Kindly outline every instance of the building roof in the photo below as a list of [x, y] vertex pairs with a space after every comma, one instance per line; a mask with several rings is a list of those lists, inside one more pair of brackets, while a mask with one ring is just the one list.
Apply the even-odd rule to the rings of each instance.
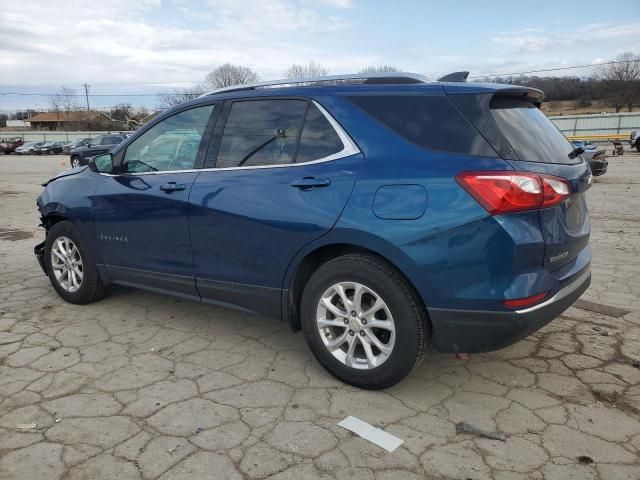
[[43, 123], [50, 122], [77, 122], [89, 120], [96, 116], [96, 112], [78, 111], [67, 112], [61, 111], [59, 112], [47, 112], [39, 113], [29, 118], [29, 122], [39, 122]]

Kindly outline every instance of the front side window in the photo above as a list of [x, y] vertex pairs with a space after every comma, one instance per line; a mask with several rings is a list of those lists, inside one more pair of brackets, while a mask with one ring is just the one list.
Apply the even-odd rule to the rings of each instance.
[[193, 169], [195, 164], [197, 154], [201, 140], [214, 107], [213, 104], [184, 111], [163, 120], [148, 130], [135, 140], [127, 147], [123, 162], [125, 172], [130, 173]]
[[233, 103], [225, 126], [221, 141], [216, 164], [217, 168], [276, 165], [289, 164], [294, 161], [300, 131], [308, 103], [303, 100], [257, 100], [255, 101], [241, 101]]

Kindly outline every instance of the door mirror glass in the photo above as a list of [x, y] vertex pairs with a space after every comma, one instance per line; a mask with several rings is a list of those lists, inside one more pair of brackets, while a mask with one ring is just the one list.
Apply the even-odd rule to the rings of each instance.
[[100, 173], [111, 173], [113, 170], [113, 158], [111, 153], [107, 153], [105, 154], [97, 155], [90, 160], [89, 164], [89, 168], [93, 171]]

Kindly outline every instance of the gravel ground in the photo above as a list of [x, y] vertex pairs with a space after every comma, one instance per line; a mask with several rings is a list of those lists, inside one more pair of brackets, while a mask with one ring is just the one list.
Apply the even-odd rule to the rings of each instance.
[[[0, 479], [195, 479], [322, 478], [369, 479], [639, 479], [640, 471], [640, 154], [610, 158], [609, 174], [596, 180], [589, 194], [593, 233], [593, 283], [581, 302], [539, 332], [509, 348], [463, 361], [449, 355], [432, 353], [409, 379], [383, 392], [369, 392], [351, 388], [330, 377], [310, 356], [301, 334], [293, 334], [281, 322], [122, 287], [112, 288], [104, 300], [88, 306], [69, 305], [56, 296], [32, 255], [32, 247], [43, 237], [34, 203], [42, 182], [63, 168], [68, 158], [0, 156], [0, 195], [2, 224], [0, 231]], [[391, 454], [335, 425], [347, 415], [353, 415], [402, 438], [406, 442]], [[463, 420], [506, 435], [506, 442], [455, 432], [455, 424]]]

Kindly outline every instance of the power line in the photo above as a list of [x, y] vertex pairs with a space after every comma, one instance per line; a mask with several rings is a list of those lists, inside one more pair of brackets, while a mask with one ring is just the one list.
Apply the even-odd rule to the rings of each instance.
[[[490, 77], [508, 76], [558, 71], [607, 65], [630, 63], [635, 60], [625, 60], [623, 61], [615, 61], [568, 66], [516, 72], [490, 74], [473, 76], [469, 77], [471, 79], [480, 79]], [[85, 94], [72, 94], [66, 96], [75, 97], [90, 97], [155, 97], [165, 95], [172, 95], [176, 92], [137, 93], [97, 93], [89, 94], [87, 88], [91, 86], [86, 84], [81, 85], [85, 88]], [[56, 93], [17, 92], [16, 92], [0, 92], [0, 95], [9, 96], [52, 96], [59, 95]], [[191, 95], [195, 97], [201, 95], [197, 93], [192, 94], [180, 92], [179, 93], [185, 95]]]
[[541, 73], [546, 72], [566, 70], [589, 67], [616, 64], [629, 63], [634, 60], [625, 60], [623, 61], [613, 61], [600, 63], [596, 63], [581, 65], [561, 67], [557, 67], [546, 69], [533, 70], [527, 71], [506, 73], [502, 73], [482, 75], [468, 77], [473, 79], [478, 78], [519, 75], [534, 73]]

